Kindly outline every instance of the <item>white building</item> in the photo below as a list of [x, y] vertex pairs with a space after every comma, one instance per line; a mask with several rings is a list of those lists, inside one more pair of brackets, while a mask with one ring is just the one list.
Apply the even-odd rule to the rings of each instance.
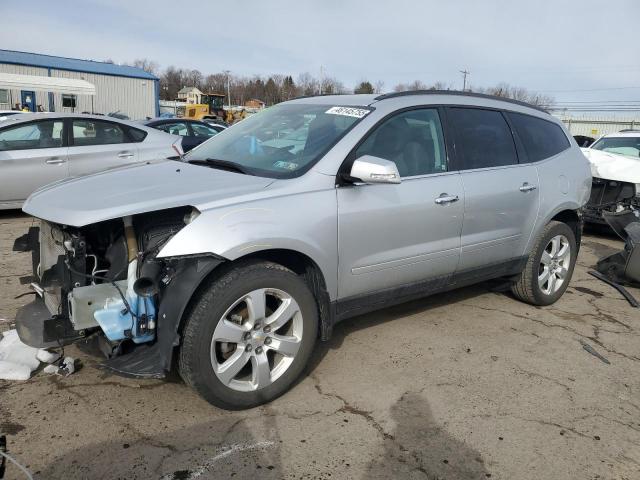
[[611, 112], [591, 112], [581, 113], [556, 111], [551, 113], [563, 122], [571, 135], [581, 135], [596, 138], [606, 134], [619, 132], [624, 129], [640, 129], [640, 112], [637, 112], [634, 116], [634, 112], [627, 113]]
[[37, 111], [39, 105], [44, 111], [104, 113], [119, 112], [133, 119], [159, 116], [159, 78], [136, 67], [117, 65], [109, 63], [6, 50], [0, 50], [0, 73], [4, 73], [31, 76], [40, 76], [84, 80], [95, 87], [95, 95], [80, 95], [57, 93], [26, 88], [0, 88], [0, 109], [12, 109], [16, 104], [27, 105], [31, 111]]
[[202, 91], [195, 87], [184, 87], [178, 91], [177, 96], [177, 100], [185, 102], [188, 104], [200, 104], [203, 93]]

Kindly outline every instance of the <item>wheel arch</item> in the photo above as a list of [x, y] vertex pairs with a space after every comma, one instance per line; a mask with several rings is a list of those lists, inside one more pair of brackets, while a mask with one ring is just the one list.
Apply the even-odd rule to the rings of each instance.
[[555, 214], [547, 223], [550, 221], [558, 221], [567, 224], [571, 228], [574, 233], [576, 241], [576, 245], [578, 250], [580, 249], [581, 238], [582, 234], [582, 217], [578, 210], [565, 209]]
[[535, 241], [546, 226], [552, 221], [559, 221], [568, 225], [572, 230], [576, 237], [576, 243], [579, 250], [582, 233], [582, 228], [583, 222], [580, 205], [574, 202], [567, 202], [557, 206], [545, 216], [539, 216], [534, 229], [531, 235], [524, 254], [528, 255], [535, 246]]
[[334, 321], [333, 306], [327, 288], [327, 284], [324, 273], [316, 261], [306, 254], [296, 250], [281, 248], [272, 248], [252, 252], [234, 259], [224, 261], [218, 265], [201, 280], [198, 286], [190, 297], [178, 323], [178, 333], [181, 335], [190, 312], [200, 293], [216, 280], [239, 264], [254, 261], [266, 261], [276, 263], [285, 267], [304, 278], [317, 301], [320, 321], [318, 334], [323, 341], [330, 338]]

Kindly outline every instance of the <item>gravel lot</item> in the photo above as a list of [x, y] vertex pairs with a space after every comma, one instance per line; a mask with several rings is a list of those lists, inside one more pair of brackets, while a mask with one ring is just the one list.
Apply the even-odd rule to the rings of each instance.
[[[174, 376], [167, 381], [141, 381], [111, 376], [96, 368], [101, 359], [68, 347], [67, 353], [81, 359], [83, 368], [67, 379], [38, 372], [27, 382], [0, 382], [0, 433], [8, 434], [9, 451], [41, 479], [102, 478], [283, 478], [550, 479], [640, 479], [640, 316], [615, 290], [586, 274], [597, 258], [621, 248], [622, 243], [602, 233], [585, 235], [572, 284], [562, 299], [553, 307], [535, 308], [521, 303], [506, 294], [493, 292], [489, 283], [397, 306], [337, 325], [332, 341], [319, 345], [307, 376], [288, 394], [269, 405], [243, 412], [225, 412], [208, 405]], [[10, 252], [14, 238], [24, 233], [32, 220], [16, 212], [0, 212], [0, 331], [9, 328], [18, 306], [30, 298], [13, 299], [28, 289], [18, 279], [30, 271], [30, 255]], [[610, 361], [609, 365], [584, 350], [582, 340]], [[8, 467], [7, 478], [21, 478], [15, 468]], [[640, 290], [630, 290], [640, 299]]]

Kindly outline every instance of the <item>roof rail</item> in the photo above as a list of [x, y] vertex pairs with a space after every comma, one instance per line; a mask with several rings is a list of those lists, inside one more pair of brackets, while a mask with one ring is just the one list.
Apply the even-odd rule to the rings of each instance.
[[640, 129], [630, 128], [632, 129], [624, 129], [619, 131], [619, 133], [634, 132], [639, 132], [640, 134]]
[[526, 102], [493, 95], [471, 92], [467, 92], [451, 90], [414, 90], [412, 91], [406, 91], [383, 94], [375, 98], [376, 101], [405, 96], [416, 95], [447, 95], [464, 96], [488, 99], [506, 102], [510, 103], [535, 109], [545, 113], [549, 112], [543, 108]]

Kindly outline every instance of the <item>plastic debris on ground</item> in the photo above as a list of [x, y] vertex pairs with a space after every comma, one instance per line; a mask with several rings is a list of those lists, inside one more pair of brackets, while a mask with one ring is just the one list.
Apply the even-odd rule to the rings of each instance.
[[59, 365], [51, 364], [46, 366], [43, 371], [50, 374], [55, 374], [63, 376], [67, 376], [72, 374], [75, 370], [75, 361], [72, 357], [66, 356], [63, 360]]
[[0, 379], [7, 380], [27, 380], [31, 377], [31, 373], [38, 368], [41, 362], [48, 363], [53, 363], [59, 359], [59, 355], [48, 351], [44, 349], [39, 349], [31, 347], [21, 342], [19, 338], [16, 330], [10, 330], [1, 334], [0, 347]]

